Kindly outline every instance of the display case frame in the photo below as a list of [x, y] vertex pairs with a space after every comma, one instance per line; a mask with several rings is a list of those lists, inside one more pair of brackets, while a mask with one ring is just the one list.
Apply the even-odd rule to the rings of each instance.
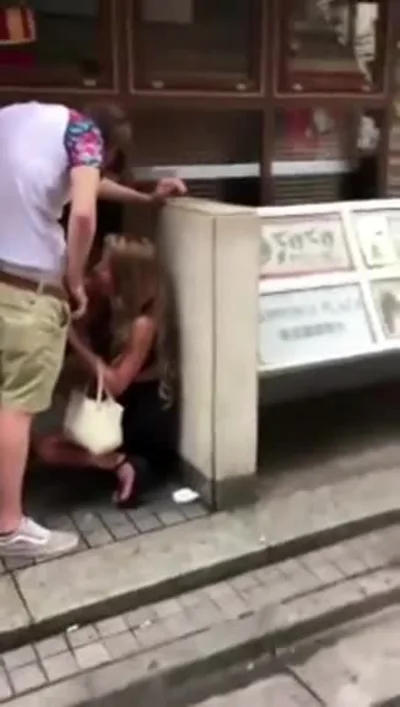
[[[127, 38], [129, 62], [129, 88], [132, 93], [151, 92], [163, 95], [174, 93], [191, 94], [198, 92], [221, 95], [233, 94], [238, 95], [258, 95], [262, 94], [263, 64], [264, 57], [263, 46], [263, 29], [265, 4], [264, 0], [251, 0], [253, 10], [250, 17], [248, 43], [248, 59], [249, 71], [229, 74], [217, 70], [213, 72], [205, 73], [201, 71], [196, 73], [184, 70], [177, 72], [160, 71], [157, 75], [152, 76], [140, 60], [141, 56], [140, 37], [142, 19], [140, 4], [134, 0], [126, 0], [128, 17], [127, 28]], [[135, 53], [135, 42], [139, 47]]]
[[[337, 71], [328, 68], [330, 63], [326, 62], [327, 68], [324, 72], [318, 68], [326, 58], [326, 42], [321, 49], [323, 53], [320, 58], [299, 59], [299, 68], [291, 73], [289, 66], [290, 58], [295, 59], [295, 54], [301, 50], [301, 40], [295, 36], [291, 24], [291, 15], [300, 2], [306, 3], [308, 0], [275, 0], [275, 11], [278, 29], [275, 35], [275, 53], [276, 59], [274, 80], [276, 93], [280, 95], [322, 95], [326, 94], [347, 95], [381, 95], [385, 89], [385, 70], [387, 57], [386, 40], [388, 25], [388, 0], [377, 0], [378, 9], [378, 19], [374, 38], [376, 62], [372, 69], [370, 83], [360, 70], [352, 72], [349, 66], [352, 62], [356, 66], [355, 57], [351, 56], [340, 58], [340, 50], [344, 43], [340, 41], [340, 34], [335, 38], [339, 51], [335, 61], [332, 57], [331, 64], [337, 63]], [[348, 10], [348, 29], [352, 36], [355, 31], [355, 20], [354, 16], [359, 0], [342, 0]], [[315, 43], [316, 30], [304, 23], [303, 36], [314, 38]], [[333, 39], [334, 33], [332, 27], [327, 38]], [[366, 61], [365, 66], [367, 75], [368, 67]]]

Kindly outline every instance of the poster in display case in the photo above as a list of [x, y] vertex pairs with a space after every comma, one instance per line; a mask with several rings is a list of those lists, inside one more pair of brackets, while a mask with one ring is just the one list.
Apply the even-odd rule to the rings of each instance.
[[382, 211], [378, 211], [374, 213], [360, 211], [353, 214], [357, 240], [366, 264], [370, 268], [390, 266], [400, 263], [400, 212]]
[[357, 283], [341, 286], [325, 287], [265, 294], [260, 296], [260, 353], [262, 361], [272, 368], [314, 363], [342, 356], [358, 355], [373, 345], [374, 339], [360, 287]]
[[290, 217], [267, 221], [262, 227], [261, 260], [261, 277], [280, 277], [288, 275], [299, 275], [307, 273], [347, 270], [352, 267], [350, 255], [346, 243], [343, 225], [340, 213], [323, 215], [320, 219], [318, 216], [310, 217]]
[[372, 288], [374, 299], [383, 330], [386, 337], [390, 339], [400, 339], [400, 278], [396, 279], [390, 279], [377, 281], [372, 283]]

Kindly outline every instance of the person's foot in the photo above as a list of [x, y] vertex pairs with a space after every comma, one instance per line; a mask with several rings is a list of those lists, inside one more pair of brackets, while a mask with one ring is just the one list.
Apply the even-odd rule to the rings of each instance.
[[78, 536], [72, 533], [50, 530], [40, 525], [33, 520], [24, 516], [17, 530], [10, 534], [0, 535], [0, 557], [24, 557], [33, 559], [47, 557], [63, 555], [73, 550], [77, 547], [79, 541]]
[[118, 504], [125, 503], [131, 498], [135, 480], [135, 469], [129, 461], [123, 460], [119, 465], [116, 470], [118, 481], [118, 488], [113, 497], [114, 502]]

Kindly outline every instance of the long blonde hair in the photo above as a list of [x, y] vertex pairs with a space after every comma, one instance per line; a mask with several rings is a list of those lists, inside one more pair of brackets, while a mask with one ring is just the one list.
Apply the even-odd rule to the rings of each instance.
[[174, 400], [176, 372], [172, 342], [169, 335], [169, 314], [167, 284], [166, 276], [155, 246], [150, 240], [125, 235], [107, 236], [105, 244], [108, 264], [114, 289], [114, 295], [111, 305], [111, 322], [112, 346], [115, 354], [121, 353], [127, 340], [132, 322], [141, 315], [145, 313], [154, 318], [156, 326], [157, 365], [159, 371], [160, 387], [160, 396], [166, 406], [170, 406]]

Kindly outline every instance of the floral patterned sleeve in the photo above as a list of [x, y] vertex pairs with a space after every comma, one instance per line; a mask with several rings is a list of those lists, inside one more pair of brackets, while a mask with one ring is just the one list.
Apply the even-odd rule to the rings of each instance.
[[68, 167], [71, 168], [79, 166], [90, 166], [102, 169], [104, 158], [104, 149], [103, 140], [100, 131], [92, 120], [75, 111], [71, 111], [65, 135], [64, 142], [68, 158]]

